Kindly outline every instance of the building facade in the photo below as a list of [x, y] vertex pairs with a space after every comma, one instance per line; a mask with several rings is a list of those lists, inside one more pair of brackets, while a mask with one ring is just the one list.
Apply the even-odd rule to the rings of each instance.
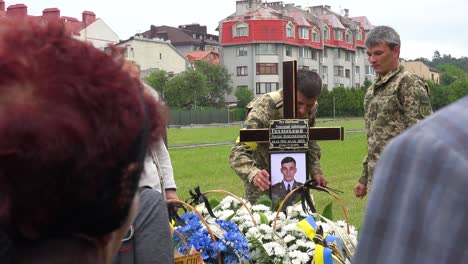
[[422, 62], [420, 61], [407, 61], [401, 60], [401, 64], [408, 70], [412, 72], [421, 78], [425, 80], [429, 80], [437, 84], [441, 83], [440, 82], [440, 72], [436, 70], [431, 68]]
[[[366, 33], [371, 30], [372, 26], [365, 17], [350, 18], [348, 14], [338, 14], [332, 11], [329, 6], [317, 6], [304, 8], [290, 4], [285, 4], [278, 2], [263, 3], [259, 0], [241, 0], [236, 2], [236, 13], [220, 21], [219, 26], [221, 47], [220, 52], [221, 61], [228, 69], [232, 76], [234, 87], [246, 86], [252, 89], [255, 95], [259, 95], [282, 88], [282, 62], [296, 60], [299, 68], [309, 69], [317, 72], [322, 75], [323, 86], [329, 89], [336, 87], [360, 87], [366, 79], [373, 80], [375, 76], [373, 69], [368, 63], [364, 44]], [[231, 95], [225, 99], [229, 102], [235, 101], [235, 97]]]
[[166, 41], [157, 39], [148, 39], [138, 36], [134, 36], [115, 45], [124, 48], [125, 58], [129, 61], [137, 65], [140, 69], [142, 77], [149, 75], [152, 72], [156, 70], [163, 70], [171, 74], [177, 74], [187, 69], [188, 62], [186, 58], [177, 51], [174, 46], [171, 45], [170, 41]]

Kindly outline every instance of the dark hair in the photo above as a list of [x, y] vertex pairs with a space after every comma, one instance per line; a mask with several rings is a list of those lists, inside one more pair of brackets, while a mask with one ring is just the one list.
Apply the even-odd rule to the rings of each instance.
[[392, 28], [388, 26], [378, 26], [374, 28], [367, 34], [366, 38], [365, 45], [368, 49], [382, 43], [386, 44], [390, 49], [392, 49], [397, 46], [401, 46], [401, 43], [399, 34]]
[[281, 162], [281, 165], [284, 165], [282, 164], [293, 162], [296, 166], [296, 162], [294, 158], [289, 156], [288, 156], [284, 158], [283, 158]]
[[310, 98], [314, 97], [318, 97], [320, 95], [322, 87], [322, 82], [320, 77], [319, 74], [313, 71], [303, 69], [299, 69], [297, 73], [297, 87], [300, 92], [306, 97]]
[[[133, 198], [136, 192], [147, 145], [155, 142], [165, 122], [161, 115], [161, 106], [143, 93], [143, 87], [138, 79], [130, 76], [124, 66], [124, 59], [114, 47], [106, 53], [73, 38], [62, 23], [57, 21], [42, 26], [26, 20], [12, 19], [3, 19], [0, 24], [0, 237], [8, 235], [8, 242], [0, 242], [0, 247], [9, 243], [21, 253], [21, 248], [56, 239], [80, 240], [80, 236], [95, 238], [111, 232], [121, 226], [127, 219]], [[129, 164], [136, 164], [139, 169], [129, 174], [127, 169]], [[58, 251], [49, 250], [49, 254], [65, 254]]]

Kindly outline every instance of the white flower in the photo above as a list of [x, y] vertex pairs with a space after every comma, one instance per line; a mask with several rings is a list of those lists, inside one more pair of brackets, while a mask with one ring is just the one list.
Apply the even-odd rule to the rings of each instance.
[[300, 264], [304, 263], [308, 263], [311, 257], [312, 256], [307, 253], [305, 253], [298, 250], [292, 250], [294, 251], [290, 251], [288, 255], [289, 255], [290, 258], [292, 263], [296, 263]]

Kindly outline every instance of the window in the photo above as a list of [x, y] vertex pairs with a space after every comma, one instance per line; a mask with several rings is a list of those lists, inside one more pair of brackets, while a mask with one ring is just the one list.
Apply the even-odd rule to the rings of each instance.
[[256, 49], [256, 53], [259, 54], [277, 54], [276, 45], [274, 44], [257, 44]]
[[335, 49], [335, 58], [336, 58], [340, 59], [341, 57], [341, 53], [340, 49]]
[[239, 47], [237, 49], [237, 56], [247, 56], [247, 47], [243, 46]]
[[309, 66], [302, 66], [302, 69], [305, 70], [309, 70]]
[[362, 39], [362, 32], [360, 28], [361, 27], [357, 27], [356, 31], [355, 35], [356, 34], [355, 38], [357, 39], [355, 40], [361, 41]]
[[277, 75], [278, 73], [278, 64], [276, 63], [257, 63], [256, 66], [256, 74], [259, 75]]
[[334, 76], [337, 76], [344, 77], [344, 67], [342, 66], [334, 66]]
[[233, 26], [233, 36], [236, 37], [243, 37], [248, 36], [248, 24], [247, 24], [243, 22], [239, 22]]
[[345, 52], [345, 59], [346, 61], [350, 61], [351, 60], [351, 56], [350, 52], [346, 51]]
[[294, 33], [295, 29], [293, 24], [291, 22], [287, 22], [289, 23], [286, 26], [286, 36], [289, 38], [294, 38]]
[[322, 68], [322, 78], [326, 78], [324, 77], [328, 76], [328, 66], [323, 65]]
[[355, 83], [355, 87], [359, 88], [360, 87], [360, 83]]
[[192, 37], [195, 39], [197, 38], [197, 35], [194, 33]]
[[355, 74], [358, 75], [360, 74], [360, 66], [355, 66]]
[[352, 43], [352, 33], [350, 29], [347, 29], [345, 35], [345, 39], [346, 43]]
[[162, 53], [159, 53], [159, 59], [162, 60]]
[[323, 52], [323, 57], [326, 58], [328, 57], [328, 50], [325, 46]]
[[330, 40], [330, 31], [327, 25], [326, 27], [325, 25], [324, 30], [323, 36], [324, 40]]
[[299, 57], [307, 58], [311, 58], [311, 49], [308, 47], [300, 47], [299, 50]]
[[291, 57], [292, 57], [292, 47], [290, 46], [286, 46], [285, 49], [286, 56]]
[[374, 69], [373, 69], [371, 65], [367, 65], [365, 68], [365, 74], [368, 75], [375, 75]]
[[317, 51], [313, 50], [311, 52], [311, 59], [313, 60], [317, 60], [318, 56], [317, 55]]
[[318, 29], [314, 27], [314, 29], [312, 31], [312, 41], [315, 42], [320, 42], [319, 37], [319, 33]]
[[350, 69], [346, 69], [345, 72], [345, 76], [346, 78], [350, 78], [350, 74], [351, 70]]
[[278, 90], [278, 83], [274, 82], [258, 82], [260, 83], [256, 83], [256, 94], [263, 94], [274, 91]]
[[342, 32], [342, 30], [340, 29], [335, 29], [334, 32], [334, 39], [340, 41], [343, 39]]
[[247, 66], [240, 66], [238, 67], [237, 68], [237, 76], [246, 76], [248, 75], [247, 70]]
[[299, 27], [299, 38], [302, 39], [309, 39], [309, 29], [306, 27]]

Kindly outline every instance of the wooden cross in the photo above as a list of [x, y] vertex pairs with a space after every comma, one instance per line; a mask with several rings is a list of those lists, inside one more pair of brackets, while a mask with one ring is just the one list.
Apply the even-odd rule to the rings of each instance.
[[[296, 85], [297, 73], [297, 61], [289, 61], [287, 62], [283, 62], [283, 107], [284, 119], [296, 119], [296, 107], [297, 89]], [[309, 127], [309, 140], [344, 140], [344, 127]], [[261, 128], [257, 129], [244, 129], [240, 130], [240, 142], [256, 142], [260, 143], [269, 142], [269, 128]]]

